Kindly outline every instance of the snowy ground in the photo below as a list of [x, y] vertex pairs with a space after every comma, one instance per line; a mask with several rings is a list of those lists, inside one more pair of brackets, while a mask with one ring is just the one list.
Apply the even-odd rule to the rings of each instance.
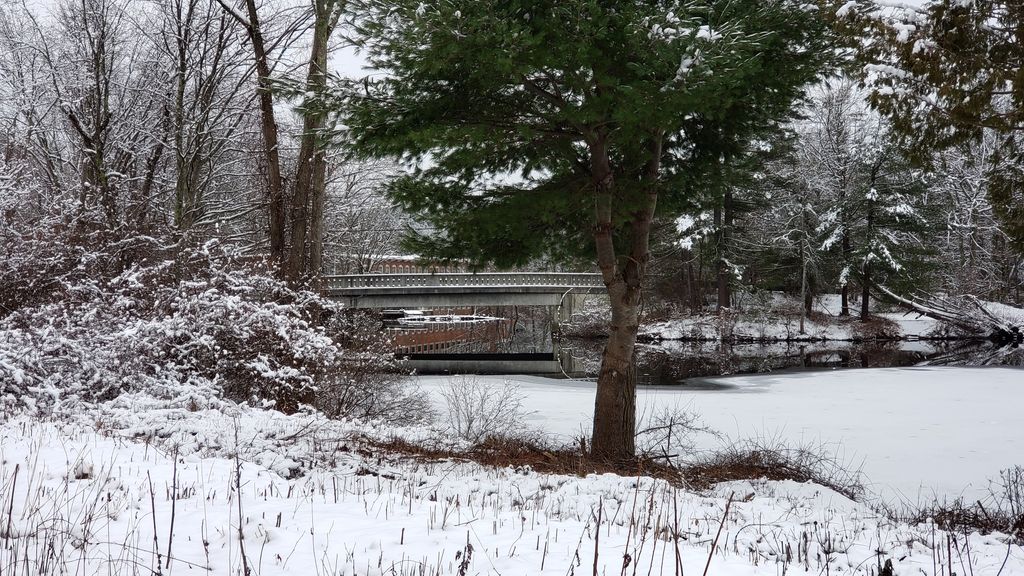
[[102, 408], [69, 422], [48, 423], [17, 416], [0, 425], [0, 574], [23, 574], [415, 575], [427, 574], [707, 574], [732, 576], [785, 574], [875, 574], [883, 561], [892, 560], [896, 574], [939, 574], [938, 566], [952, 566], [957, 574], [1024, 574], [1024, 550], [999, 535], [949, 536], [929, 525], [909, 526], [888, 521], [868, 508], [818, 486], [788, 482], [737, 482], [721, 485], [709, 494], [688, 493], [647, 478], [550, 476], [514, 469], [488, 470], [463, 462], [418, 463], [361, 449], [354, 435], [400, 433], [359, 423], [329, 422], [314, 416], [285, 416], [256, 409], [190, 411], [141, 403]]
[[854, 336], [853, 326], [849, 323], [840, 323], [832, 321], [820, 322], [810, 319], [806, 319], [803, 334], [799, 328], [799, 316], [785, 316], [767, 314], [741, 314], [736, 317], [724, 319], [714, 315], [690, 316], [642, 325], [640, 332], [643, 336], [663, 340], [709, 339], [715, 340], [734, 338], [740, 340], [786, 340], [790, 341], [803, 340], [851, 340]]
[[[840, 318], [840, 297], [836, 294], [825, 294], [816, 298], [813, 309], [816, 314], [805, 319], [804, 332], [800, 333], [799, 322], [800, 318], [799, 305], [790, 298], [773, 293], [764, 303], [748, 306], [731, 317], [723, 318], [713, 314], [675, 318], [665, 321], [651, 323], [641, 327], [641, 333], [648, 337], [662, 340], [735, 338], [741, 340], [784, 340], [789, 341], [826, 340], [847, 341], [859, 337], [872, 336], [862, 332], [863, 327], [857, 318], [860, 305], [851, 301], [851, 317]], [[878, 312], [874, 315], [894, 322], [897, 329], [891, 336], [907, 338], [930, 337], [940, 325], [935, 320], [912, 313], [896, 312]]]
[[985, 307], [992, 313], [1007, 320], [1011, 324], [1015, 326], [1024, 326], [1024, 309], [1011, 306], [1004, 304], [993, 302], [984, 302]]
[[[687, 386], [642, 387], [638, 394], [638, 412], [655, 415], [663, 407], [684, 409], [699, 414], [705, 424], [725, 435], [721, 439], [704, 433], [693, 438], [698, 449], [709, 450], [737, 440], [751, 438], [793, 445], [817, 445], [834, 452], [838, 459], [854, 467], [863, 467], [869, 490], [886, 502], [902, 501], [916, 504], [962, 496], [970, 501], [988, 494], [988, 479], [996, 477], [1001, 469], [1024, 464], [1024, 371], [1011, 368], [943, 368], [939, 367], [795, 372], [689, 380]], [[589, 433], [594, 398], [593, 383], [516, 375], [530, 426], [567, 439]], [[419, 381], [428, 391], [445, 385], [445, 377], [422, 376]], [[502, 381], [505, 376], [480, 377], [481, 380]]]
[[[940, 323], [934, 319], [912, 312], [899, 311], [895, 312], [880, 312], [876, 315], [894, 322], [899, 328], [900, 335], [904, 337], [928, 337], [940, 328]], [[841, 298], [836, 294], [824, 294], [815, 300], [815, 309], [825, 313], [832, 317], [838, 317], [841, 310]], [[851, 314], [858, 315], [861, 307], [858, 303], [851, 303]]]
[[933, 334], [939, 327], [939, 322], [931, 318], [913, 313], [893, 312], [886, 312], [878, 315], [894, 322], [899, 326], [900, 334], [904, 337], [927, 337]]

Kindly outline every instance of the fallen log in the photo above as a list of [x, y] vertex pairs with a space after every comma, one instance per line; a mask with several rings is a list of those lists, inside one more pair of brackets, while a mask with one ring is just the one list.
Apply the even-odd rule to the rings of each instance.
[[992, 313], [977, 297], [969, 295], [954, 297], [943, 297], [920, 293], [917, 298], [908, 298], [895, 293], [884, 286], [876, 284], [875, 288], [879, 293], [916, 313], [951, 325], [971, 334], [987, 337], [999, 343], [1008, 343], [1021, 342], [1021, 329], [1009, 320]]

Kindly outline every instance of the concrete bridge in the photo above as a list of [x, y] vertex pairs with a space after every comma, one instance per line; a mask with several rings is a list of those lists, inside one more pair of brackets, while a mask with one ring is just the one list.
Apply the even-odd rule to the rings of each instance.
[[[524, 305], [531, 306], [549, 306], [557, 309], [552, 330], [554, 337], [560, 323], [568, 320], [582, 295], [606, 293], [601, 275], [590, 273], [418, 273], [339, 275], [325, 277], [325, 295], [341, 301], [348, 307], [386, 309], [484, 307]], [[425, 373], [573, 373], [577, 371], [572, 355], [561, 351], [555, 338], [553, 352], [541, 354], [408, 354], [410, 367]]]
[[581, 294], [604, 293], [606, 289], [600, 274], [588, 273], [489, 273], [364, 274], [359, 275], [325, 276], [325, 292], [328, 297], [340, 300], [351, 308], [420, 308], [527, 305], [563, 307], [568, 297]]

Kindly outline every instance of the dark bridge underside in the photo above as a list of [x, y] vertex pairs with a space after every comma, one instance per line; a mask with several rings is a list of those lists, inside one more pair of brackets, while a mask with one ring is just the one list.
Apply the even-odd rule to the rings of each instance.
[[500, 353], [428, 354], [410, 354], [405, 356], [410, 367], [423, 374], [552, 374], [573, 373], [571, 359], [567, 357], [560, 359], [558, 354], [550, 353], [514, 353], [504, 354]]

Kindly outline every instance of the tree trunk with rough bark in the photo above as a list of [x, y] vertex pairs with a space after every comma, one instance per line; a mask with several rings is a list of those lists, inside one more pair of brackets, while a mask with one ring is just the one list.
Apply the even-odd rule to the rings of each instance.
[[[862, 287], [860, 320], [865, 321], [869, 320], [870, 311], [869, 306], [870, 290], [872, 281], [871, 276], [871, 261], [866, 259], [863, 265], [862, 272]], [[869, 204], [867, 215], [867, 233], [870, 237], [873, 231], [874, 218], [874, 206]]]
[[639, 304], [649, 256], [649, 239], [658, 193], [657, 185], [662, 147], [662, 134], [652, 134], [648, 143], [648, 157], [643, 179], [647, 190], [642, 201], [631, 213], [629, 225], [630, 245], [621, 257], [615, 250], [612, 204], [615, 193], [613, 173], [609, 156], [608, 135], [597, 131], [588, 141], [591, 157], [591, 167], [595, 196], [595, 217], [594, 236], [599, 268], [608, 291], [612, 310], [608, 343], [603, 351], [601, 369], [598, 377], [591, 451], [595, 457], [610, 460], [626, 460], [635, 456], [636, 406], [636, 380], [634, 356], [639, 317]]
[[861, 300], [861, 306], [860, 319], [863, 321], [868, 321], [870, 314], [869, 304], [871, 280], [871, 262], [865, 262], [863, 268], [863, 274]]
[[323, 263], [323, 225], [326, 196], [326, 162], [322, 159], [316, 168], [311, 189], [309, 236], [309, 257], [307, 265], [307, 274], [312, 278], [317, 279], [321, 275]]
[[323, 108], [314, 101], [326, 88], [327, 56], [330, 35], [337, 21], [336, 0], [314, 0], [314, 33], [306, 80], [306, 93], [316, 95], [311, 98], [307, 96], [302, 109], [303, 127], [291, 205], [291, 240], [287, 267], [289, 279], [299, 281], [319, 274], [322, 257], [322, 221], [325, 193], [326, 160], [321, 138], [325, 115]]
[[714, 213], [714, 222], [716, 230], [717, 259], [715, 264], [716, 284], [717, 293], [716, 312], [720, 314], [730, 306], [729, 280], [728, 265], [726, 257], [728, 243], [727, 226], [726, 222], [727, 216], [727, 207], [724, 199], [722, 204], [716, 207]]
[[264, 142], [264, 159], [267, 165], [267, 189], [269, 220], [268, 231], [271, 260], [283, 270], [285, 249], [285, 210], [284, 191], [279, 150], [279, 133], [274, 110], [269, 56], [265, 44], [255, 0], [246, 0], [248, 22], [242, 22], [246, 29], [253, 48], [257, 75], [257, 90], [261, 116], [261, 131]]
[[164, 152], [169, 120], [169, 108], [164, 105], [161, 126], [161, 133], [154, 149], [146, 163], [145, 175], [133, 208], [134, 212], [133, 218], [137, 226], [142, 226], [148, 218], [153, 186], [156, 180], [157, 170]]
[[801, 276], [801, 297], [804, 303], [801, 313], [799, 324], [799, 334], [805, 334], [805, 326], [806, 318], [810, 311], [807, 286], [807, 263], [805, 249], [806, 242], [801, 239], [800, 250]]
[[639, 291], [630, 291], [624, 282], [620, 281], [608, 287], [612, 313], [608, 343], [603, 351], [596, 392], [593, 436], [591, 445], [594, 456], [611, 459], [622, 459], [635, 455], [636, 375], [633, 359], [638, 328], [638, 313]]
[[[848, 278], [843, 283], [841, 289], [841, 305], [840, 316], [850, 316], [849, 295], [849, 283]], [[850, 257], [852, 253], [852, 246], [848, 234], [844, 231], [842, 235], [842, 249], [844, 266], [848, 266]]]

